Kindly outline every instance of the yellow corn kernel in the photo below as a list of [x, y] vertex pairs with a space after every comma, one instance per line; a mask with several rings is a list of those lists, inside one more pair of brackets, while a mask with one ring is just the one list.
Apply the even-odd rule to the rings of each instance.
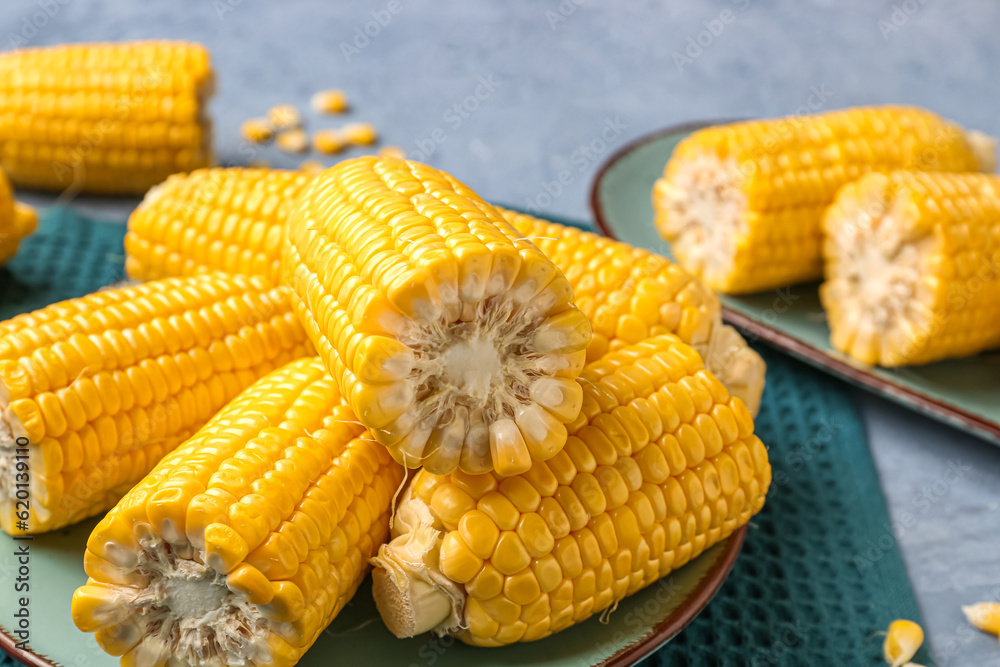
[[340, 152], [346, 148], [347, 144], [347, 140], [341, 131], [333, 129], [321, 129], [314, 133], [312, 141], [313, 148], [319, 153], [326, 154], [335, 154]]
[[301, 115], [299, 111], [295, 106], [288, 104], [280, 104], [270, 108], [267, 113], [267, 123], [272, 130], [279, 132], [300, 127], [302, 123]]
[[315, 112], [328, 114], [341, 113], [347, 110], [349, 105], [348, 100], [344, 92], [338, 89], [320, 90], [311, 97], [311, 107]]
[[295, 290], [297, 312], [358, 417], [402, 464], [442, 472], [482, 473], [494, 469], [508, 476], [529, 470], [532, 460], [551, 458], [566, 441], [565, 423], [575, 418], [580, 401], [576, 392], [544, 390], [546, 406], [531, 399], [534, 385], [554, 377], [575, 378], [591, 331], [588, 321], [572, 303], [572, 290], [557, 268], [488, 204], [451, 176], [418, 163], [388, 158], [364, 157], [341, 162], [317, 177], [290, 218], [284, 252], [285, 281]]
[[996, 602], [981, 602], [961, 608], [968, 621], [975, 627], [981, 631], [996, 635], [1000, 638], [1000, 603]]
[[918, 623], [903, 619], [893, 620], [889, 626], [883, 646], [884, 661], [893, 667], [902, 667], [909, 663], [924, 641], [924, 632]]
[[[13, 467], [18, 437], [28, 437], [28, 463], [36, 472], [30, 498], [31, 513], [25, 526], [15, 523], [15, 488], [0, 483], [0, 528], [9, 533], [38, 533], [61, 527], [107, 510], [167, 453], [243, 389], [276, 366], [313, 352], [304, 331], [291, 313], [290, 293], [286, 287], [267, 287], [263, 279], [217, 273], [156, 281], [99, 292], [0, 322], [0, 428], [13, 436], [0, 445], [0, 469]], [[187, 518], [185, 507], [204, 490], [196, 484], [179, 481], [162, 487], [149, 501], [148, 521], [171, 542], [185, 534]]]
[[994, 232], [1000, 213], [1000, 175], [929, 172], [872, 173], [842, 188], [823, 218], [826, 280], [819, 290], [831, 331], [831, 345], [861, 362], [889, 367], [922, 364], [948, 358], [968, 356], [1000, 345], [1000, 275], [994, 270], [1000, 247], [1000, 238]]
[[328, 167], [318, 160], [309, 159], [302, 162], [298, 167], [299, 171], [303, 172], [310, 175], [314, 175], [322, 171]]
[[340, 131], [345, 141], [351, 144], [360, 145], [369, 145], [374, 144], [377, 140], [377, 132], [373, 124], [367, 123], [350, 123], [343, 126]]
[[683, 266], [722, 293], [750, 293], [814, 279], [822, 276], [822, 215], [840, 187], [873, 170], [908, 169], [927, 171], [993, 171], [996, 165], [995, 142], [981, 133], [969, 132], [919, 107], [855, 107], [811, 116], [741, 122], [696, 131], [678, 145], [652, 193], [657, 228]]
[[151, 190], [130, 217], [125, 241], [126, 271], [131, 279], [142, 280], [194, 275], [214, 270], [260, 276], [272, 284], [277, 284], [280, 272], [280, 246], [284, 222], [296, 197], [305, 189], [311, 177], [300, 172], [241, 168], [200, 169], [189, 174], [172, 176], [164, 183]]
[[275, 139], [276, 146], [281, 150], [288, 153], [303, 153], [307, 151], [309, 146], [307, 135], [303, 130], [295, 127], [281, 131]]
[[[682, 566], [748, 522], [763, 505], [772, 475], [765, 448], [749, 427], [741, 431], [733, 414], [748, 415], [740, 399], [730, 397], [702, 365], [696, 353], [674, 336], [664, 335], [623, 347], [588, 365], [578, 379], [585, 407], [592, 400], [596, 410], [587, 409], [567, 427], [571, 434], [565, 448], [546, 462], [535, 462], [527, 473], [504, 477], [497, 471], [478, 476], [491, 480], [475, 486], [484, 491], [473, 508], [468, 475], [458, 472], [439, 476], [426, 469], [419, 471], [401, 498], [392, 541], [380, 548], [373, 577], [375, 602], [390, 630], [403, 637], [430, 630], [449, 633], [474, 646], [493, 646], [542, 638], [610, 608], [628, 595]], [[679, 421], [672, 405], [682, 393], [697, 415], [690, 424]], [[651, 414], [660, 422], [649, 427], [664, 434], [654, 440], [642, 422]], [[437, 563], [427, 556], [439, 540], [441, 545]], [[675, 392], [669, 403], [652, 399], [669, 391]], [[598, 399], [602, 384], [619, 389]], [[729, 422], [726, 426], [709, 426], [706, 420]]]
[[16, 186], [58, 191], [140, 195], [172, 174], [207, 167], [212, 161], [210, 122], [206, 107], [215, 85], [208, 51], [201, 45], [179, 41], [149, 40], [117, 43], [85, 43], [11, 50], [0, 55], [0, 77], [5, 83], [0, 108], [0, 165]]
[[[95, 633], [100, 647], [114, 655], [123, 655], [122, 664], [151, 667], [173, 664], [232, 664], [283, 667], [294, 665], [351, 598], [368, 570], [369, 560], [387, 537], [393, 493], [403, 478], [403, 471], [354, 418], [319, 358], [294, 361], [263, 377], [230, 402], [214, 419], [161, 461], [100, 522], [88, 541], [87, 583], [74, 594], [70, 613], [80, 630]], [[199, 517], [207, 506], [217, 506], [211, 523], [187, 521], [184, 532], [152, 517], [161, 515], [167, 497], [188, 517]], [[250, 536], [248, 516], [241, 520], [242, 534], [230, 523], [238, 506], [250, 507], [270, 528]], [[226, 471], [238, 470], [243, 489], [233, 496]], [[198, 501], [209, 495], [213, 502]]]
[[261, 144], [269, 142], [274, 136], [274, 130], [265, 118], [252, 118], [243, 122], [240, 127], [240, 135], [244, 140], [252, 143]]

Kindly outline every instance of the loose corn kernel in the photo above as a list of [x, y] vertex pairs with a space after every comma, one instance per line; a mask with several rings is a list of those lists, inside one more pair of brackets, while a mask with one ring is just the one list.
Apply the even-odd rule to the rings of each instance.
[[328, 114], [341, 113], [347, 110], [348, 106], [348, 100], [345, 93], [338, 89], [329, 89], [315, 93], [311, 99], [311, 106], [316, 112]]
[[378, 154], [381, 157], [390, 157], [402, 159], [406, 159], [406, 152], [401, 147], [393, 145], [385, 146], [379, 149]]
[[327, 165], [317, 160], [308, 159], [300, 163], [298, 168], [298, 170], [307, 174], [314, 175], [322, 171], [327, 168]]
[[970, 623], [979, 630], [996, 635], [1000, 638], [1000, 603], [996, 602], [981, 602], [971, 605], [962, 607], [963, 612]]
[[281, 131], [277, 136], [275, 142], [277, 147], [284, 152], [293, 153], [305, 153], [308, 149], [308, 139], [306, 133], [302, 130], [298, 128], [292, 128]]
[[883, 646], [884, 661], [894, 667], [902, 667], [910, 661], [922, 645], [924, 638], [924, 631], [917, 623], [903, 619], [893, 620], [889, 626]]
[[347, 145], [347, 140], [341, 131], [333, 129], [323, 129], [315, 132], [313, 136], [313, 148], [318, 152], [324, 154], [335, 154], [341, 152]]
[[261, 144], [269, 142], [274, 136], [274, 132], [268, 122], [265, 118], [252, 118], [243, 122], [240, 127], [240, 133], [242, 138], [248, 142]]
[[377, 139], [377, 132], [373, 124], [367, 123], [350, 123], [345, 125], [341, 129], [341, 134], [348, 143], [358, 145], [370, 145], [375, 143]]
[[302, 121], [300, 112], [295, 106], [288, 104], [280, 104], [269, 109], [267, 113], [267, 122], [271, 129], [279, 133], [286, 130], [300, 127]]

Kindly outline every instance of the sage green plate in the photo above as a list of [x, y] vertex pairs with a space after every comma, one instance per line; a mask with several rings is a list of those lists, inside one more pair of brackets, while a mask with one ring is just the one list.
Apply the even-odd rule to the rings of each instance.
[[[722, 296], [724, 318], [744, 331], [750, 341], [763, 340], [815, 366], [922, 413], [1000, 445], [1000, 353], [994, 352], [963, 359], [944, 361], [924, 366], [890, 370], [871, 367], [853, 360], [831, 348], [829, 344], [829, 330], [818, 297], [817, 282], [745, 296]], [[641, 138], [625, 146], [607, 160], [601, 168], [591, 189], [591, 205], [597, 225], [607, 236], [669, 256], [669, 245], [660, 238], [653, 225], [651, 190], [678, 142], [695, 130], [724, 121], [694, 123], [670, 128]]]
[[[596, 617], [544, 640], [496, 649], [469, 648], [456, 640], [425, 635], [407, 640], [395, 639], [380, 621], [370, 593], [370, 578], [364, 582], [353, 599], [298, 664], [304, 667], [324, 667], [330, 665], [370, 666], [499, 667], [503, 665], [553, 665], [579, 667], [589, 665], [631, 665], [663, 645], [688, 624], [713, 597], [730, 571], [741, 548], [745, 533], [744, 527], [684, 567], [655, 584], [623, 601], [604, 624]], [[71, 620], [70, 602], [73, 591], [87, 581], [82, 563], [86, 540], [98, 520], [94, 519], [61, 531], [38, 536], [31, 541], [18, 541], [0, 532], [0, 647], [28, 666], [114, 667], [119, 660], [102, 652], [91, 634], [78, 631]], [[19, 596], [30, 595], [30, 653], [14, 650], [10, 632], [16, 628], [14, 613]], [[14, 593], [19, 566], [13, 552], [24, 544], [29, 545], [29, 593]]]

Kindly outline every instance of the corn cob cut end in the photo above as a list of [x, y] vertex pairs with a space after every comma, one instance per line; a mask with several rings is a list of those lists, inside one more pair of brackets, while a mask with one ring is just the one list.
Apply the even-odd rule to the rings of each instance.
[[582, 369], [592, 332], [589, 321], [573, 303], [572, 288], [553, 263], [471, 190], [448, 175], [421, 164], [394, 158], [363, 157], [343, 162], [320, 175], [303, 198], [291, 221], [283, 261], [287, 281], [299, 296], [295, 307], [330, 369], [346, 388], [344, 392], [359, 418], [402, 464], [444, 474], [460, 467], [465, 472], [515, 474], [529, 469], [532, 460], [549, 459], [566, 441], [565, 425], [579, 414], [579, 387], [572, 381]]
[[920, 215], [914, 213], [911, 197], [888, 175], [874, 172], [843, 188], [824, 216], [826, 272], [828, 277], [819, 290], [831, 331], [831, 345], [865, 364], [897, 366], [920, 362], [924, 341], [935, 326], [931, 304], [936, 294], [927, 288], [922, 277], [931, 273], [937, 245], [933, 230], [920, 224]]
[[699, 350], [703, 357], [705, 365], [723, 384], [732, 396], [741, 399], [754, 417], [758, 414], [765, 385], [766, 364], [760, 354], [750, 347], [740, 333], [732, 327], [722, 323], [721, 314], [716, 314], [716, 321], [704, 350]]
[[[700, 277], [713, 289], [728, 293], [740, 293], [740, 285], [734, 281], [735, 258], [740, 242], [750, 232], [747, 218], [748, 200], [741, 187], [743, 175], [735, 158], [722, 158], [710, 150], [684, 160], [670, 161], [666, 174], [655, 183], [653, 193], [656, 226], [662, 237], [670, 241], [673, 252], [683, 266]], [[756, 291], [755, 286], [745, 291]]]
[[73, 596], [71, 614], [79, 630], [93, 633], [105, 652], [123, 656], [122, 664], [157, 667], [168, 664], [291, 667], [352, 597], [368, 569], [368, 560], [387, 536], [392, 495], [404, 473], [357, 423], [318, 357], [295, 361], [264, 377], [229, 404], [215, 419], [165, 459], [100, 522], [88, 540], [84, 567], [90, 579]]

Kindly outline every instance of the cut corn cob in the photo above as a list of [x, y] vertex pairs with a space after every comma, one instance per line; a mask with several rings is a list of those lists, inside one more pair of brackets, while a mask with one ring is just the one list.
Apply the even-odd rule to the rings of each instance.
[[924, 641], [924, 632], [920, 625], [912, 621], [904, 619], [893, 620], [889, 627], [883, 645], [883, 658], [892, 667], [904, 667], [908, 665]]
[[764, 386], [765, 365], [760, 355], [750, 348], [736, 330], [722, 323], [719, 299], [700, 281], [680, 266], [659, 255], [583, 231], [511, 211], [498, 209], [511, 224], [534, 243], [564, 272], [575, 294], [575, 303], [591, 322], [593, 333], [586, 360], [593, 361], [612, 351], [655, 335], [674, 334], [699, 352], [711, 372], [736, 396], [743, 400], [754, 415], [758, 411]]
[[[107, 510], [165, 454], [197, 429], [236, 394], [279, 364], [314, 352], [292, 313], [287, 287], [268, 288], [260, 278], [209, 274], [191, 278], [175, 278], [102, 292], [56, 304], [0, 323], [0, 525], [9, 534], [46, 532]], [[30, 485], [30, 512], [23, 517], [15, 502], [16, 447], [29, 449]]]
[[37, 214], [34, 208], [16, 201], [9, 181], [5, 174], [0, 169], [0, 265], [4, 264], [15, 255], [22, 240], [34, 232], [37, 226]]
[[170, 177], [165, 183], [151, 190], [129, 219], [129, 228], [125, 239], [126, 271], [132, 279], [147, 280], [173, 276], [187, 276], [213, 270], [261, 276], [275, 285], [280, 277], [281, 240], [284, 222], [295, 199], [310, 181], [311, 176], [293, 171], [247, 169], [243, 168], [214, 168]]
[[108, 194], [140, 194], [173, 173], [204, 167], [212, 161], [210, 128], [205, 106], [214, 86], [208, 51], [198, 44], [164, 41], [140, 41], [120, 43], [79, 44], [17, 50], [0, 55], [0, 164], [16, 186], [65, 191], [69, 189]]
[[652, 192], [656, 225], [683, 266], [703, 279], [712, 288], [725, 293], [747, 293], [819, 278], [822, 270], [821, 215], [840, 187], [870, 171], [905, 169], [941, 171], [992, 171], [996, 165], [995, 142], [981, 133], [967, 131], [923, 109], [904, 107], [875, 107], [850, 109], [805, 117], [745, 122], [699, 130], [679, 144]]
[[380, 615], [397, 636], [410, 636], [430, 630], [452, 634], [469, 644], [489, 647], [543, 638], [602, 611], [691, 560], [747, 522], [762, 507], [771, 477], [767, 451], [753, 432], [753, 420], [742, 402], [729, 396], [722, 384], [704, 368], [698, 354], [673, 336], [660, 336], [613, 352], [586, 367], [579, 379], [583, 395], [583, 411], [568, 427], [572, 435], [564, 449], [547, 462], [535, 462], [528, 473], [503, 479], [494, 474], [471, 476], [459, 471], [439, 477], [426, 470], [416, 473], [397, 510], [390, 544], [381, 547], [375, 565], [373, 590]]
[[922, 364], [946, 358], [966, 356], [1000, 344], [1000, 175], [895, 172], [887, 174], [871, 174], [843, 188], [823, 218], [826, 281], [819, 290], [831, 331], [831, 345], [865, 363], [892, 366]]
[[566, 443], [566, 424], [579, 413], [579, 388], [573, 380], [582, 368], [591, 331], [585, 316], [572, 304], [572, 289], [554, 264], [504, 220], [495, 209], [449, 175], [415, 162], [370, 156], [344, 161], [316, 177], [290, 218], [284, 254], [285, 279], [297, 295], [296, 311], [360, 421], [405, 465], [445, 473], [458, 467], [472, 474], [491, 470], [511, 475], [529, 469], [532, 460], [548, 460]]
[[196, 665], [293, 666], [348, 601], [369, 569], [369, 560], [387, 537], [392, 497], [404, 474], [379, 444], [370, 439], [343, 402], [335, 383], [317, 358], [298, 360], [264, 377], [240, 395], [200, 431], [165, 458], [97, 526], [88, 542], [84, 565], [90, 579], [73, 596], [72, 615], [80, 630], [96, 633], [97, 641], [107, 653], [123, 656], [120, 664], [141, 667]]

